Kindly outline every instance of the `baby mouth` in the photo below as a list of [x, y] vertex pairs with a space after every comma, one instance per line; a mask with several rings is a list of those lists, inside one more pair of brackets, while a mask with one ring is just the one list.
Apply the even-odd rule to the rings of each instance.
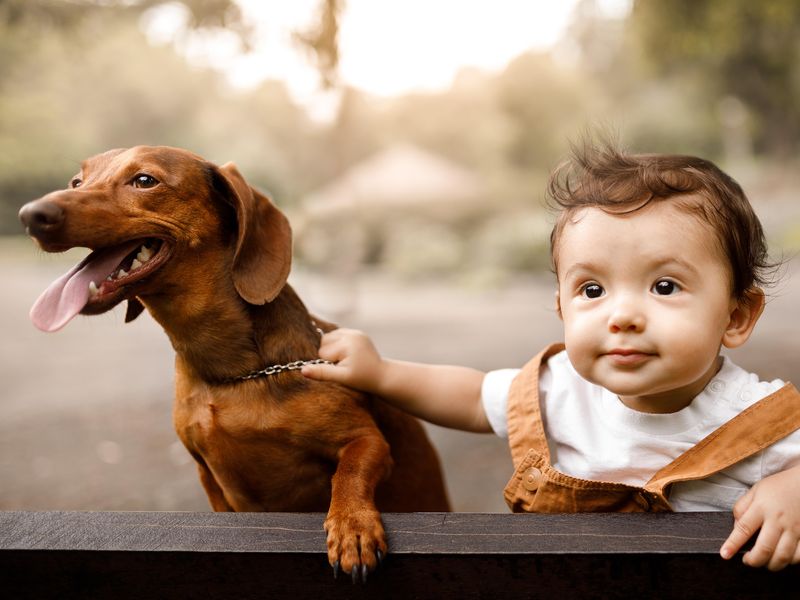
[[614, 349], [604, 354], [607, 357], [615, 364], [621, 366], [635, 366], [645, 362], [656, 356], [657, 354], [634, 349]]

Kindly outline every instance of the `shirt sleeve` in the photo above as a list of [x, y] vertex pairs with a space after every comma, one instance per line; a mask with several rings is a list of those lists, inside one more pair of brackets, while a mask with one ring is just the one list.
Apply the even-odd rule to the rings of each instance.
[[788, 436], [768, 447], [764, 452], [762, 464], [762, 478], [794, 467], [800, 465], [800, 430], [797, 430]]
[[483, 379], [481, 393], [481, 400], [487, 419], [495, 434], [501, 437], [507, 437], [508, 433], [507, 420], [507, 403], [509, 391], [512, 382], [521, 369], [502, 369], [488, 372]]

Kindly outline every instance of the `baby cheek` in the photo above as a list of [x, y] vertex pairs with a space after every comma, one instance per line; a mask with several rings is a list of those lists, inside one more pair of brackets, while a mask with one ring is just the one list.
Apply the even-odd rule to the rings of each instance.
[[564, 335], [564, 340], [567, 350], [567, 354], [573, 366], [580, 375], [585, 378], [591, 380], [591, 369], [594, 359], [599, 351], [599, 344], [592, 332], [591, 328], [580, 327], [573, 319], [568, 325], [565, 320]]
[[658, 351], [663, 355], [668, 353], [683, 364], [686, 371], [695, 371], [704, 372], [710, 362], [717, 356], [721, 340], [716, 334], [716, 330], [708, 321], [708, 317], [696, 319], [674, 320], [662, 323], [655, 338], [658, 342]]

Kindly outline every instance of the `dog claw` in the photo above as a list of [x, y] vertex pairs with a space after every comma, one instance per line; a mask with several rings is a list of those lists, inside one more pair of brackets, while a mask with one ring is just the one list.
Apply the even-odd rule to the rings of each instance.
[[339, 561], [336, 561], [332, 566], [334, 574], [334, 578], [338, 580], [339, 569], [340, 571], [340, 565]]
[[383, 563], [384, 558], [384, 554], [381, 550], [377, 550], [376, 555], [377, 560], [378, 564], [378, 567], [381, 567]]
[[361, 565], [360, 567], [357, 565], [352, 568], [351, 572], [351, 576], [353, 584], [364, 584], [367, 582], [369, 571], [367, 565]]

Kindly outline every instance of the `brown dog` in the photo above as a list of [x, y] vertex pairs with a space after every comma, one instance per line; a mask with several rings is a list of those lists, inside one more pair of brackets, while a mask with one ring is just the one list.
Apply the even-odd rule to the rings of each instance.
[[286, 281], [291, 263], [291, 230], [285, 217], [267, 198], [249, 186], [231, 163], [220, 168], [187, 151], [160, 146], [110, 151], [86, 160], [68, 189], [54, 192], [21, 208], [20, 219], [43, 250], [56, 253], [79, 245], [93, 250], [87, 258], [48, 288], [31, 310], [36, 326], [49, 332], [64, 326], [75, 314], [101, 314], [127, 299], [127, 322], [146, 308], [165, 330], [176, 352], [175, 427], [181, 439], [198, 464], [200, 478], [215, 511], [326, 511], [327, 550], [331, 565], [363, 581], [387, 550], [379, 511], [448, 511], [448, 504], [437, 457], [419, 422], [382, 402], [346, 388], [304, 378], [292, 363], [316, 359], [321, 332], [334, 327], [313, 318]]

